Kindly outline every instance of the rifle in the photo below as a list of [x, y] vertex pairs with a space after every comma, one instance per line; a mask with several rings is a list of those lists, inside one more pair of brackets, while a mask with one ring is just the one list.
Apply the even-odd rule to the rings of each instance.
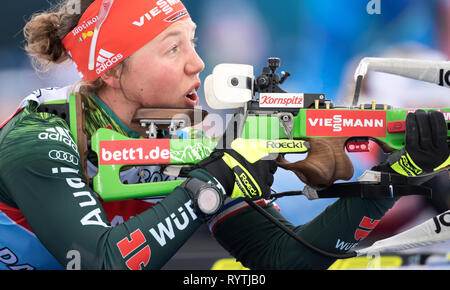
[[[404, 76], [444, 86], [450, 86], [450, 63], [402, 59], [363, 58], [355, 74], [356, 85], [352, 106], [336, 106], [322, 94], [288, 93], [279, 87], [291, 74], [282, 71], [281, 78], [276, 72], [280, 65], [280, 58], [269, 58], [267, 67], [263, 68], [262, 74], [255, 78], [252, 65], [222, 64], [215, 67], [212, 74], [207, 77], [204, 85], [206, 101], [212, 109], [236, 109], [222, 138], [218, 141], [203, 134], [182, 139], [178, 133], [182, 129], [203, 122], [208, 113], [202, 109], [158, 108], [147, 108], [138, 110], [133, 118], [134, 129], [146, 138], [136, 139], [130, 138], [108, 129], [98, 129], [88, 142], [79, 142], [81, 159], [86, 168], [87, 146], [91, 147], [98, 157], [98, 171], [92, 181], [92, 186], [104, 201], [165, 196], [171, 193], [184, 180], [176, 180], [137, 184], [123, 184], [120, 180], [120, 173], [123, 167], [131, 165], [156, 165], [165, 167], [164, 174], [183, 178], [199, 162], [210, 155], [214, 149], [231, 148], [245, 155], [250, 162], [276, 154], [279, 166], [292, 171], [308, 186], [323, 189], [318, 192], [314, 191], [315, 198], [347, 196], [359, 196], [363, 198], [379, 198], [414, 194], [431, 195], [431, 189], [421, 186], [423, 182], [435, 176], [436, 172], [412, 177], [397, 176], [387, 173], [367, 171], [360, 177], [358, 182], [333, 183], [338, 180], [349, 180], [354, 174], [353, 166], [346, 153], [369, 151], [369, 140], [373, 140], [386, 152], [393, 152], [404, 147], [406, 115], [418, 108], [398, 109], [386, 104], [357, 104], [363, 80], [370, 69]], [[246, 200], [249, 205], [301, 244], [325, 256], [340, 259], [349, 258], [364, 254], [364, 250], [338, 254], [328, 252], [311, 245], [275, 219], [252, 201]], [[443, 241], [441, 236], [429, 235], [425, 240], [413, 243], [397, 235], [376, 250], [390, 249], [394, 244], [398, 249]], [[450, 143], [450, 107], [438, 108], [420, 108], [426, 110], [440, 110], [444, 115], [447, 126], [447, 142]], [[287, 162], [283, 155], [289, 153], [308, 154], [304, 160], [293, 163]], [[77, 136], [85, 139], [86, 135], [82, 128], [82, 123], [73, 122]], [[309, 194], [299, 191], [272, 194], [273, 198], [295, 194]], [[78, 115], [82, 121], [83, 101], [75, 101]], [[162, 129], [168, 131], [170, 138], [158, 139], [158, 133]], [[439, 170], [446, 171], [450, 166], [450, 157]]]
[[[277, 160], [280, 167], [292, 171], [306, 184], [316, 188], [329, 188], [338, 180], [350, 180], [354, 174], [354, 169], [347, 153], [369, 151], [369, 140], [375, 141], [386, 153], [398, 150], [404, 146], [406, 114], [419, 108], [398, 109], [386, 104], [357, 104], [363, 79], [369, 70], [377, 70], [435, 83], [444, 86], [449, 86], [450, 62], [438, 62], [403, 59], [363, 58], [355, 74], [356, 85], [353, 104], [349, 106], [336, 106], [321, 93], [288, 93], [279, 87], [291, 74], [282, 71], [281, 78], [276, 72], [280, 65], [280, 58], [269, 58], [267, 66], [258, 77], [253, 76], [253, 66], [238, 64], [218, 64], [206, 79], [204, 86], [206, 102], [213, 110], [235, 109], [232, 120], [228, 124], [225, 135], [229, 139], [220, 144], [215, 139], [202, 135], [196, 138], [180, 138], [176, 131], [201, 123], [209, 113], [201, 109], [159, 108], [145, 108], [137, 111], [133, 120], [137, 129], [146, 138], [136, 139], [130, 138], [108, 129], [99, 129], [91, 138], [91, 147], [98, 155], [98, 172], [92, 182], [94, 190], [106, 201], [163, 196], [171, 193], [183, 180], [162, 181], [143, 184], [123, 184], [119, 177], [122, 167], [132, 165], [164, 165], [166, 174], [182, 177], [196, 164], [210, 155], [213, 150], [222, 146], [230, 146], [238, 152], [250, 152], [244, 148], [250, 148], [256, 160], [276, 153], [280, 154]], [[440, 110], [444, 115], [448, 127], [447, 136], [450, 141], [450, 107], [438, 108], [420, 108], [426, 110]], [[304, 160], [290, 163], [282, 156], [288, 153], [308, 154]], [[157, 132], [162, 129], [168, 131], [170, 138], [157, 139]], [[371, 178], [371, 182], [380, 182], [381, 176]], [[323, 196], [328, 196], [325, 190]]]

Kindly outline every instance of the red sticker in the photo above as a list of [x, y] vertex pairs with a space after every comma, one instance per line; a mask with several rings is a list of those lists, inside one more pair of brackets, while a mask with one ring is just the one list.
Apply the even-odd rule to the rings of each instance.
[[343, 110], [307, 110], [306, 115], [306, 136], [345, 136], [355, 137], [359, 136], [382, 137], [386, 137], [386, 111], [365, 111]]
[[170, 163], [170, 139], [137, 139], [135, 140], [100, 141], [99, 160], [99, 165], [128, 165]]
[[[121, 240], [116, 244], [123, 258], [125, 258], [134, 251], [138, 249], [138, 248], [146, 243], [146, 240], [141, 230], [137, 228], [137, 230], [130, 234], [130, 240], [126, 237]], [[149, 245], [147, 245], [138, 252], [128, 259], [127, 259], [125, 263], [130, 270], [142, 270], [146, 266], [147, 266], [150, 260], [151, 255], [151, 251]]]
[[390, 133], [398, 133], [405, 132], [406, 128], [406, 121], [404, 120], [400, 121], [394, 121], [388, 122], [387, 127], [387, 131]]

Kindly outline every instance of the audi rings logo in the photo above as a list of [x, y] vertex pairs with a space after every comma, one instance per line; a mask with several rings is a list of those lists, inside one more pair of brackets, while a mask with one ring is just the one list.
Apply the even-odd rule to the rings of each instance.
[[64, 151], [58, 150], [51, 150], [49, 153], [49, 157], [54, 160], [59, 160], [64, 161], [77, 165], [79, 164], [79, 159], [75, 156], [74, 155]]

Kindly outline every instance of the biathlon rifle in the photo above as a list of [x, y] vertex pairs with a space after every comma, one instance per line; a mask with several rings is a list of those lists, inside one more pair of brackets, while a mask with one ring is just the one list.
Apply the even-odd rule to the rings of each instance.
[[[211, 108], [219, 110], [234, 109], [234, 114], [226, 129], [227, 140], [223, 143], [203, 135], [196, 138], [180, 138], [180, 129], [200, 124], [208, 113], [202, 109], [148, 108], [137, 110], [133, 121], [144, 138], [136, 139], [127, 137], [108, 129], [98, 129], [89, 142], [78, 142], [84, 164], [88, 144], [98, 156], [98, 171], [91, 181], [94, 189], [104, 201], [156, 197], [170, 194], [183, 180], [164, 181], [140, 184], [123, 184], [120, 180], [120, 171], [127, 166], [159, 165], [165, 167], [164, 173], [182, 178], [200, 161], [207, 157], [215, 148], [230, 146], [237, 151], [245, 153], [247, 158], [256, 160], [274, 153], [279, 154], [278, 163], [280, 167], [294, 172], [306, 184], [314, 188], [329, 188], [338, 180], [350, 180], [354, 174], [353, 165], [346, 153], [369, 151], [369, 140], [375, 141], [385, 152], [393, 152], [404, 147], [406, 114], [420, 108], [395, 108], [387, 104], [359, 104], [358, 100], [363, 80], [369, 70], [381, 71], [449, 87], [450, 62], [379, 58], [363, 58], [355, 74], [356, 87], [353, 102], [350, 106], [338, 106], [319, 93], [289, 93], [280, 88], [290, 74], [284, 71], [279, 76], [276, 71], [280, 65], [280, 58], [269, 58], [267, 66], [258, 77], [253, 76], [253, 66], [238, 64], [221, 64], [216, 66], [211, 74], [206, 78], [204, 86], [206, 102]], [[450, 107], [436, 108], [421, 108], [426, 111], [431, 109], [439, 110], [444, 114], [448, 129], [447, 136], [450, 141]], [[282, 156], [288, 153], [308, 154], [304, 160], [290, 163]], [[170, 138], [162, 139], [156, 137], [160, 129], [168, 131]], [[368, 183], [379, 183], [381, 176], [362, 181]], [[82, 134], [83, 121], [77, 121], [78, 135]], [[83, 104], [82, 100], [77, 100], [77, 106], [81, 111]], [[442, 96], [445, 101], [450, 100], [449, 96]], [[443, 170], [450, 165], [447, 160]]]

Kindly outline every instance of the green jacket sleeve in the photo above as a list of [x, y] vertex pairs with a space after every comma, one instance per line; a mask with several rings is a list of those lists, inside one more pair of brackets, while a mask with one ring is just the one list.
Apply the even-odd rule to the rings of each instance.
[[[239, 200], [228, 199], [222, 211], [213, 219], [209, 222], [209, 226], [218, 242], [247, 268], [254, 269], [327, 269], [336, 259], [324, 256], [312, 250], [301, 244], [244, 202]], [[328, 207], [319, 215], [305, 225], [293, 226], [274, 205], [263, 200], [258, 202], [263, 208], [283, 224], [314, 246], [331, 253], [342, 254], [350, 250], [370, 234], [384, 214], [394, 205], [396, 199], [367, 200], [359, 198], [341, 198]], [[301, 214], [301, 207], [298, 212]]]
[[80, 252], [81, 269], [160, 269], [197, 229], [203, 222], [193, 213], [188, 195], [184, 189], [179, 187], [169, 196], [155, 206], [115, 227], [111, 227], [104, 211], [96, 196], [83, 179], [78, 152], [66, 124], [60, 119], [44, 113], [27, 115], [6, 135], [4, 133], [0, 145], [0, 195], [13, 206], [20, 209], [34, 233], [54, 257], [64, 266], [69, 252], [75, 250]]

